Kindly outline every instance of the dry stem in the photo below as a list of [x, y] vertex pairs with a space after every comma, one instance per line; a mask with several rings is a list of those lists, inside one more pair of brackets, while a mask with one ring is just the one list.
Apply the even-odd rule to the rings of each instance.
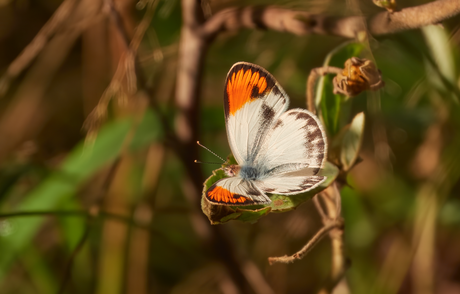
[[307, 106], [308, 110], [314, 114], [316, 114], [316, 111], [314, 97], [315, 86], [317, 81], [320, 76], [323, 76], [327, 74], [338, 74], [342, 72], [342, 69], [336, 67], [324, 66], [326, 67], [322, 67], [314, 68], [312, 69], [308, 78], [307, 83], [306, 89], [307, 93], [306, 92], [307, 100]]

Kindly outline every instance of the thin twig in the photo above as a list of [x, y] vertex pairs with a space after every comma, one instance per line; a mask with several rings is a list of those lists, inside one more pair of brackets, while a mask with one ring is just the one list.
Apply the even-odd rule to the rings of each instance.
[[307, 80], [306, 90], [307, 102], [307, 107], [309, 111], [315, 114], [316, 110], [314, 98], [315, 88], [316, 83], [319, 77], [328, 74], [338, 74], [342, 72], [342, 69], [336, 67], [324, 66], [326, 67], [322, 67], [314, 68], [312, 69], [309, 76]]
[[285, 255], [280, 257], [269, 257], [268, 260], [271, 265], [275, 263], [291, 263], [295, 261], [295, 260], [299, 260], [303, 258], [322, 238], [332, 230], [337, 228], [339, 229], [343, 227], [343, 222], [339, 220], [334, 220], [336, 221], [332, 221], [320, 229], [313, 238], [311, 238], [305, 246], [299, 251], [290, 256]]
[[313, 199], [314, 204], [319, 214], [320, 215], [323, 222], [327, 220], [328, 218], [326, 214], [323, 209], [319, 199], [319, 194], [318, 194], [314, 196]]

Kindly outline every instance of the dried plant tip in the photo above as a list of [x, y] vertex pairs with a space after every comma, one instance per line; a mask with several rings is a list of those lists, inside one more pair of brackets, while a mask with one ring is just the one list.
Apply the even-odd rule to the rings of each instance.
[[352, 57], [345, 62], [345, 67], [342, 72], [338, 74], [333, 80], [334, 90], [335, 94], [339, 93], [351, 97], [355, 96], [366, 90], [377, 90], [383, 87], [384, 83], [382, 80], [380, 70], [378, 70], [373, 62], [369, 60]]
[[384, 8], [389, 12], [392, 13], [396, 11], [396, 1], [394, 0], [373, 0], [373, 3], [378, 6]]

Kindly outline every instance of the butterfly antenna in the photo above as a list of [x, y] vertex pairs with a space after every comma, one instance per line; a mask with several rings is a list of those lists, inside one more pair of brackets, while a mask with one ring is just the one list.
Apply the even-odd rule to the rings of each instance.
[[203, 164], [215, 164], [220, 165], [223, 163], [211, 162], [205, 162], [196, 160], [193, 162]]
[[[197, 144], [211, 153], [215, 156], [222, 160], [224, 162], [226, 161], [223, 159], [215, 153], [208, 148], [203, 145], [198, 141], [197, 140]], [[195, 162], [197, 162], [196, 160]]]

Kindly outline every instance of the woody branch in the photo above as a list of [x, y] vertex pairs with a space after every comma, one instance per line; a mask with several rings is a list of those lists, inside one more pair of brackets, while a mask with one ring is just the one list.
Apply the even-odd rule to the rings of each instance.
[[298, 35], [317, 34], [333, 35], [348, 38], [354, 38], [358, 32], [365, 30], [363, 26], [366, 22], [369, 33], [373, 35], [381, 35], [395, 33], [400, 31], [419, 28], [427, 25], [439, 23], [460, 13], [460, 0], [440, 0], [418, 6], [406, 8], [391, 14], [385, 11], [363, 20], [362, 16], [353, 16], [340, 18], [322, 15], [317, 15], [301, 11], [295, 11], [272, 6], [264, 7], [228, 8], [217, 13], [204, 24], [201, 31], [202, 35], [209, 38], [215, 37], [219, 33], [223, 31], [232, 31], [244, 28], [255, 29], [268, 29], [291, 33]]
[[[181, 158], [186, 168], [188, 176], [193, 184], [188, 194], [193, 195], [191, 200], [196, 210], [200, 210], [200, 197], [204, 177], [199, 166], [193, 162], [198, 158], [198, 149], [195, 143], [198, 135], [198, 128], [200, 85], [205, 57], [209, 43], [199, 32], [205, 20], [199, 0], [181, 0], [183, 22], [181, 30], [175, 97], [175, 101], [179, 111], [175, 121], [176, 137], [180, 146], [176, 146], [178, 154]], [[233, 283], [241, 293], [248, 293], [251, 286], [242, 270], [242, 265], [237, 258], [230, 241], [220, 227], [212, 227], [208, 233], [207, 245], [226, 268]], [[196, 218], [196, 221], [205, 222], [204, 215], [200, 213]]]

